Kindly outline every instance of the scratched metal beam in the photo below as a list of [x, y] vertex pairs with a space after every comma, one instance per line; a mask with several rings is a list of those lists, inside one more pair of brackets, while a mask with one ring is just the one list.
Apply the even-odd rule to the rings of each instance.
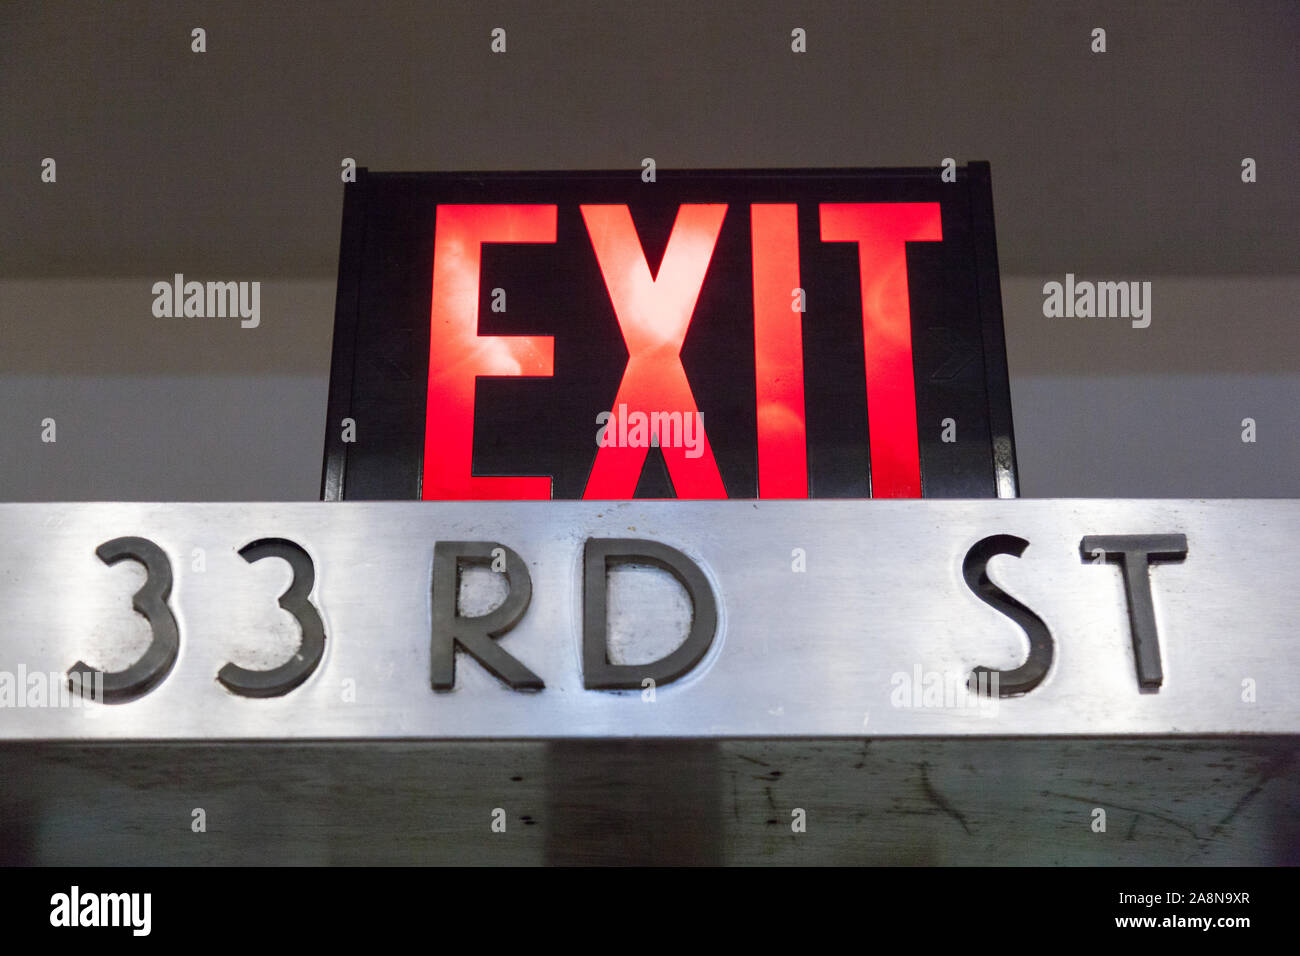
[[[1300, 864], [1300, 747], [1294, 737], [1237, 739], [1127, 740], [1011, 740], [416, 742], [181, 744], [3, 744], [0, 749], [0, 864], [610, 864], [1193, 865]], [[194, 810], [204, 810], [205, 832], [193, 832]], [[493, 810], [503, 810], [505, 832], [492, 830]], [[804, 810], [805, 830], [795, 833], [793, 811]], [[1096, 830], [1097, 810], [1105, 810], [1105, 831]]]

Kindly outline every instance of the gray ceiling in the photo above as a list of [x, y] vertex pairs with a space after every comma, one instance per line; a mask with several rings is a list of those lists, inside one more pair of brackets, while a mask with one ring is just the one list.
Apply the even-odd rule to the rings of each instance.
[[[0, 12], [0, 163], [6, 185], [0, 197], [0, 276], [149, 275], [179, 270], [325, 277], [335, 270], [341, 204], [340, 159], [347, 155], [377, 170], [633, 168], [647, 155], [664, 167], [936, 165], [944, 157], [991, 160], [1003, 273], [1075, 272], [1262, 274], [1296, 271], [1300, 209], [1300, 3], [982, 3], [856, 2], [264, 3], [7, 3]], [[58, 188], [39, 184], [39, 162], [48, 155], [58, 161]], [[1259, 183], [1243, 186], [1238, 166], [1245, 155], [1259, 162]], [[808, 30], [808, 53], [791, 54], [788, 35], [795, 25]], [[509, 31], [505, 56], [488, 51], [493, 26]], [[1109, 53], [1090, 52], [1090, 30], [1107, 29]], [[190, 52], [190, 29], [207, 30], [207, 53]]]

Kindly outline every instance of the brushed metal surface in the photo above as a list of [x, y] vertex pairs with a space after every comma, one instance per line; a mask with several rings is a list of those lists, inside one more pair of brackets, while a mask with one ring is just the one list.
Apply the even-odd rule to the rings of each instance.
[[[359, 738], [498, 739], [1125, 735], [1163, 737], [1296, 733], [1300, 726], [1300, 654], [1295, 653], [1300, 502], [1292, 500], [873, 501], [188, 504], [0, 504], [0, 673], [64, 673], [78, 659], [100, 668], [122, 668], [149, 644], [148, 627], [130, 604], [145, 575], [132, 561], [106, 566], [94, 550], [110, 538], [140, 535], [158, 544], [171, 560], [181, 649], [169, 676], [149, 694], [128, 703], [82, 707], [0, 706], [0, 738], [12, 740], [270, 740]], [[699, 564], [718, 597], [719, 624], [714, 643], [698, 667], [654, 693], [584, 690], [581, 669], [581, 544], [590, 536], [651, 539], [679, 549]], [[433, 546], [437, 540], [495, 540], [519, 552], [532, 576], [532, 605], [499, 645], [546, 681], [542, 692], [514, 692], [461, 652], [454, 691], [430, 689], [430, 581]], [[898, 706], [898, 688], [919, 673], [963, 676], [977, 665], [1014, 668], [1026, 653], [1024, 632], [969, 591], [960, 575], [963, 556], [975, 542], [992, 534], [1015, 534], [1030, 541], [1022, 557], [996, 556], [988, 565], [990, 579], [1041, 616], [1055, 636], [1055, 657], [1044, 682], [1024, 697], [943, 706]], [[226, 691], [215, 678], [226, 661], [264, 670], [287, 661], [297, 649], [299, 626], [276, 604], [292, 576], [281, 559], [247, 563], [237, 550], [270, 535], [298, 542], [316, 565], [312, 598], [327, 631], [324, 658], [306, 682], [282, 697], [249, 700]], [[1156, 693], [1139, 690], [1120, 570], [1079, 556], [1085, 534], [1185, 534], [1187, 559], [1154, 565], [1151, 577], [1165, 679]], [[671, 647], [684, 618], [671, 582], [634, 568], [616, 580], [609, 621], [619, 660], [643, 661]], [[800, 548], [807, 570], [795, 571]]]

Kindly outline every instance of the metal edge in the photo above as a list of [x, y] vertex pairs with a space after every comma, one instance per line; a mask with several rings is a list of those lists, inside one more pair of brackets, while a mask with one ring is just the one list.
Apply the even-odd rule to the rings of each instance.
[[995, 480], [995, 492], [998, 499], [1019, 497], [1019, 481], [1016, 454], [995, 228], [990, 165], [988, 161], [969, 161], [966, 165], [974, 248], [976, 260], [977, 304], [980, 313], [984, 350], [985, 382]]
[[333, 336], [331, 346], [332, 353], [325, 430], [325, 445], [321, 484], [321, 501], [343, 501], [347, 459], [347, 446], [335, 425], [352, 407], [356, 340], [359, 324], [359, 304], [365, 217], [365, 204], [368, 169], [358, 166], [356, 183], [345, 184]]

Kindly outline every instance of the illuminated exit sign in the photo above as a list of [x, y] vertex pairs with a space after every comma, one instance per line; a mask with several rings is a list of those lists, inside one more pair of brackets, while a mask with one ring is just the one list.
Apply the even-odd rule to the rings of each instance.
[[1015, 496], [1016, 475], [988, 164], [971, 162], [945, 183], [940, 169], [659, 171], [656, 182], [643, 182], [639, 171], [524, 173], [374, 173], [363, 170], [346, 186], [323, 485], [325, 499], [901, 498]]

